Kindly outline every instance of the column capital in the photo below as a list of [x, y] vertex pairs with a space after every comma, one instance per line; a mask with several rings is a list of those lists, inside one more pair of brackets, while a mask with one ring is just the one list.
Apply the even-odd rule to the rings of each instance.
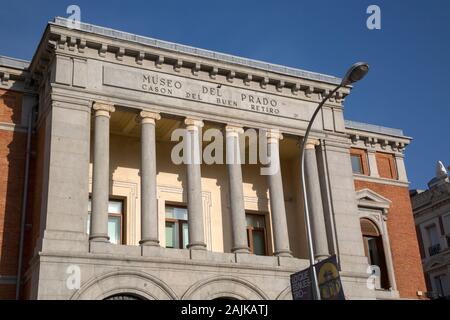
[[161, 117], [159, 113], [150, 111], [141, 111], [139, 114], [139, 118], [142, 124], [143, 123], [150, 123], [155, 124], [155, 121], [161, 119]]
[[280, 139], [281, 141], [283, 138], [283, 134], [281, 133], [277, 130], [269, 130], [266, 132], [266, 136], [268, 140], [268, 143], [278, 143]]
[[316, 146], [320, 145], [320, 141], [317, 139], [313, 139], [309, 138], [309, 140], [308, 138], [305, 145], [305, 149], [315, 149]]
[[204, 125], [203, 121], [198, 119], [188, 118], [187, 117], [184, 121], [185, 125], [186, 125], [186, 129], [191, 131], [196, 130], [203, 127]]
[[100, 102], [94, 102], [92, 107], [95, 112], [95, 116], [103, 116], [110, 117], [110, 114], [115, 111], [115, 109], [114, 105], [108, 103]]
[[227, 136], [237, 136], [244, 133], [244, 130], [242, 126], [236, 125], [227, 124], [225, 127], [225, 131]]

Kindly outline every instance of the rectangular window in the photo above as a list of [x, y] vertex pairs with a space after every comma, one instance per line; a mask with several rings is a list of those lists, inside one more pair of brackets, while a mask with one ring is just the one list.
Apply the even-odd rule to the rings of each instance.
[[[108, 234], [111, 243], [116, 244], [123, 244], [123, 200], [110, 200], [108, 204]], [[90, 229], [90, 223], [92, 206], [91, 199], [89, 199], [88, 204], [87, 232], [89, 235]]]
[[447, 215], [443, 217], [444, 223], [443, 221], [445, 232], [446, 235], [450, 235], [450, 214], [447, 214]]
[[352, 154], [351, 157], [351, 161], [353, 173], [359, 174], [363, 174], [362, 159], [361, 155], [357, 154]]
[[367, 151], [363, 149], [353, 148], [351, 148], [350, 151], [351, 162], [352, 168], [353, 173], [356, 174], [368, 175], [369, 173], [367, 154]]
[[266, 227], [265, 220], [265, 215], [261, 214], [248, 213], [246, 214], [247, 228], [248, 244], [251, 253], [258, 255], [266, 255], [267, 253]]
[[434, 277], [434, 281], [435, 289], [440, 297], [449, 296], [450, 294], [450, 287], [448, 283], [448, 278], [446, 274], [442, 274]]
[[426, 228], [428, 237], [431, 246], [438, 244], [439, 244], [439, 238], [437, 228], [435, 224], [432, 225], [427, 227]]
[[432, 256], [438, 254], [441, 250], [439, 235], [435, 224], [432, 225], [427, 227], [426, 226], [427, 237], [428, 235], [429, 245], [428, 250], [429, 256]]
[[186, 207], [175, 205], [166, 205], [165, 210], [166, 220], [165, 224], [166, 242], [166, 248], [186, 248], [189, 242], [188, 223], [188, 212]]
[[397, 179], [397, 175], [395, 163], [394, 158], [392, 154], [389, 154], [377, 152], [376, 155], [376, 159], [378, 171], [380, 177], [390, 179]]

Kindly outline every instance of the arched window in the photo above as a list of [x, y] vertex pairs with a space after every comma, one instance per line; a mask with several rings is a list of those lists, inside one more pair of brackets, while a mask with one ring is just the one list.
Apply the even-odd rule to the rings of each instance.
[[361, 218], [360, 221], [364, 244], [365, 253], [368, 258], [370, 265], [375, 265], [379, 267], [380, 271], [380, 280], [379, 285], [381, 289], [389, 289], [390, 287], [388, 276], [386, 263], [385, 252], [383, 245], [383, 241], [382, 236], [377, 226], [370, 220], [366, 218]]

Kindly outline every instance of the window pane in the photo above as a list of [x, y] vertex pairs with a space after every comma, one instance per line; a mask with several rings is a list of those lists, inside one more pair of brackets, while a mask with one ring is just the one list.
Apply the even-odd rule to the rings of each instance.
[[266, 254], [265, 249], [265, 241], [264, 232], [262, 231], [254, 230], [253, 233], [253, 253], [257, 255], [264, 255]]
[[371, 265], [374, 265], [381, 266], [381, 264], [378, 250], [377, 243], [377, 239], [372, 237], [367, 237], [369, 252], [369, 256]]
[[171, 206], [166, 206], [166, 217], [169, 218], [180, 220], [188, 220], [188, 213], [187, 208]]
[[87, 227], [86, 231], [87, 230], [86, 232], [89, 236], [90, 232], [90, 224], [91, 216], [90, 212], [89, 212], [87, 220]]
[[247, 214], [246, 217], [247, 222], [247, 226], [250, 226], [254, 228], [265, 228], [265, 217], [264, 215], [252, 214]]
[[122, 212], [122, 202], [120, 201], [109, 201], [108, 206], [108, 213], [112, 213], [121, 214]]
[[188, 223], [184, 223], [182, 224], [183, 240], [183, 248], [186, 248], [189, 242], [189, 236], [188, 227]]
[[110, 238], [110, 242], [114, 244], [120, 244], [121, 242], [120, 236], [121, 226], [121, 221], [120, 217], [109, 216], [108, 221], [108, 235]]
[[362, 173], [361, 156], [359, 155], [351, 155], [351, 161], [353, 173], [363, 174]]
[[176, 246], [176, 234], [175, 223], [171, 222], [166, 222], [165, 232], [166, 238], [166, 247], [169, 248], [175, 248]]
[[439, 238], [437, 230], [436, 225], [432, 225], [432, 226], [427, 227], [427, 231], [431, 247], [432, 246], [438, 244], [439, 244]]

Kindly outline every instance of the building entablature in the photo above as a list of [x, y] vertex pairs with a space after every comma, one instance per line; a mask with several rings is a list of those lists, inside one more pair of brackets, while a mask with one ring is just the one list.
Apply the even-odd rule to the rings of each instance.
[[420, 216], [426, 215], [428, 213], [434, 214], [439, 211], [440, 208], [450, 204], [450, 183], [447, 181], [443, 181], [443, 183], [439, 185], [434, 186], [429, 189], [416, 194], [411, 197], [411, 201], [416, 219]]
[[378, 126], [346, 120], [346, 130], [350, 137], [353, 148], [367, 149], [368, 151], [388, 153], [394, 153], [397, 155], [403, 155], [406, 147], [411, 142], [412, 138], [403, 135], [402, 130], [382, 127]]
[[[49, 23], [38, 51], [31, 64], [33, 75], [38, 81], [42, 77], [45, 66], [49, 61], [48, 49], [57, 53], [91, 59], [98, 59], [116, 64], [120, 64], [137, 68], [150, 69], [157, 71], [194, 78], [207, 79], [212, 82], [241, 87], [313, 102], [318, 102], [340, 82], [339, 78], [271, 64], [195, 48], [130, 34], [101, 27], [80, 23], [80, 28], [68, 28], [68, 20], [56, 17], [54, 22]], [[345, 97], [350, 91], [350, 87], [341, 88], [329, 101], [329, 106], [341, 107]]]
[[[55, 101], [50, 95], [65, 96], [64, 99], [75, 98], [107, 101], [112, 105], [141, 110], [152, 108], [163, 114], [182, 117], [197, 116], [205, 120], [223, 123], [233, 122], [252, 128], [275, 128], [285, 133], [300, 136], [304, 134], [312, 112], [323, 97], [334, 88], [340, 79], [333, 77], [291, 68], [283, 67], [166, 42], [81, 23], [80, 28], [69, 28], [65, 19], [56, 17], [55, 22], [49, 23], [29, 67], [33, 88], [41, 94], [41, 101]], [[312, 128], [312, 136], [343, 144], [348, 139], [345, 129], [342, 103], [350, 91], [350, 86], [339, 90], [336, 96], [331, 98]]]
[[31, 79], [30, 74], [28, 71], [29, 62], [20, 59], [12, 58], [4, 56], [0, 56], [0, 89], [20, 91], [18, 92], [34, 93], [30, 85]]

